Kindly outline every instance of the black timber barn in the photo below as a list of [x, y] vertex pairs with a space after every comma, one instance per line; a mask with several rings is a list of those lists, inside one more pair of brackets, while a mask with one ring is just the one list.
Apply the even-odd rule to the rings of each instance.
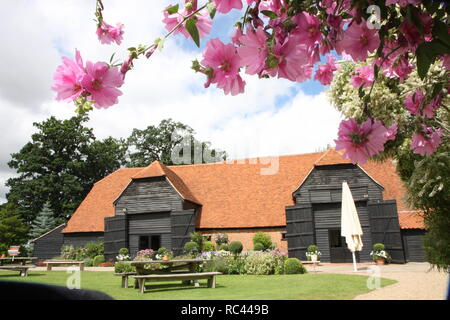
[[[244, 251], [253, 249], [252, 237], [258, 230], [268, 233], [280, 249], [288, 252], [290, 256], [305, 260], [305, 250], [311, 244], [316, 244], [322, 253], [322, 262], [349, 262], [351, 257], [340, 234], [340, 214], [342, 182], [347, 180], [354, 198], [363, 231], [363, 250], [356, 256], [360, 262], [371, 261], [370, 253], [373, 243], [383, 242], [395, 262], [424, 261], [421, 239], [424, 233], [423, 220], [416, 210], [407, 207], [403, 202], [404, 190], [391, 162], [381, 163], [369, 162], [363, 166], [351, 164], [332, 148], [325, 152], [279, 157], [279, 170], [271, 175], [261, 174], [261, 169], [268, 166], [251, 159], [242, 162], [176, 166], [165, 166], [157, 161], [145, 168], [120, 169], [96, 183], [62, 231], [62, 244], [80, 246], [90, 241], [102, 240], [105, 244], [105, 254], [108, 260], [113, 260], [120, 248], [127, 247], [133, 255], [140, 249], [166, 247], [179, 254], [192, 231], [199, 231], [208, 237], [220, 232], [227, 233], [231, 241], [236, 240], [244, 243]], [[53, 256], [60, 255], [56, 249]]]

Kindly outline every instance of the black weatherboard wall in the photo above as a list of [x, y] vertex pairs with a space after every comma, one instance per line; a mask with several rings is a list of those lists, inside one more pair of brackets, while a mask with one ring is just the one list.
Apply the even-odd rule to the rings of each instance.
[[65, 226], [64, 224], [57, 227], [34, 240], [33, 256], [43, 260], [52, 258], [60, 255], [62, 245], [64, 240], [63, 235], [61, 232]]
[[[148, 244], [156, 238], [160, 247], [164, 247], [171, 250], [176, 254], [181, 254], [185, 242], [189, 240], [190, 233], [194, 231], [198, 206], [182, 198], [165, 176], [156, 178], [134, 179], [115, 202], [115, 217], [105, 218], [105, 252], [109, 260], [113, 260], [120, 247], [127, 247], [133, 256], [142, 248], [142, 243]], [[152, 240], [141, 241], [147, 238]]]
[[422, 229], [403, 229], [402, 232], [402, 236], [403, 244], [405, 251], [405, 258], [407, 262], [425, 262], [425, 256], [423, 246], [423, 237], [426, 231]]
[[[339, 237], [341, 224], [342, 181], [347, 181], [352, 193], [356, 206], [363, 233], [363, 250], [358, 253], [358, 260], [362, 262], [371, 260], [370, 254], [374, 241], [383, 240], [388, 250], [392, 248], [397, 262], [404, 262], [403, 249], [396, 239], [400, 237], [397, 213], [390, 201], [386, 206], [382, 196], [383, 188], [364, 172], [360, 167], [350, 164], [341, 164], [337, 165], [316, 166], [302, 184], [293, 194], [296, 205], [286, 208], [286, 224], [289, 255], [304, 260], [307, 247], [312, 244], [317, 244], [322, 254], [321, 260], [325, 262], [351, 262], [351, 255], [344, 241]], [[389, 219], [390, 226], [389, 235], [377, 233], [378, 229], [372, 231], [372, 224], [376, 223], [377, 227], [387, 224]], [[371, 212], [384, 212], [386, 209], [388, 213], [378, 215], [376, 220], [372, 219]], [[393, 221], [397, 220], [397, 226]]]

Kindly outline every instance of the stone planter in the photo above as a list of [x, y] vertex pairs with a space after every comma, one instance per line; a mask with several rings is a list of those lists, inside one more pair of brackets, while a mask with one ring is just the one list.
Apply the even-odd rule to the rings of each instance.
[[376, 262], [377, 265], [384, 265], [385, 263], [385, 259], [383, 258], [377, 258], [375, 262]]

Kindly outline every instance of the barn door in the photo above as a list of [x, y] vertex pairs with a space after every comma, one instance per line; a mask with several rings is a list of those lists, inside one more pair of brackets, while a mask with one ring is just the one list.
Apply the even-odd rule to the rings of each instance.
[[286, 238], [288, 242], [288, 251], [289, 257], [295, 257], [301, 260], [305, 260], [306, 258], [305, 254], [308, 246], [315, 243], [314, 234], [313, 212], [312, 207], [286, 207]]
[[186, 242], [190, 241], [190, 234], [195, 231], [196, 213], [194, 209], [178, 211], [171, 211], [172, 245], [172, 250], [175, 255], [179, 255], [183, 253], [183, 249]]
[[372, 243], [383, 243], [386, 249], [391, 256], [394, 263], [405, 263], [404, 249], [403, 247], [397, 210], [396, 204], [396, 200], [389, 200], [378, 203], [368, 203], [368, 207], [371, 227], [372, 239]]
[[118, 255], [118, 251], [122, 248], [128, 248], [127, 233], [127, 215], [118, 215], [120, 216], [107, 217], [104, 221], [104, 254], [107, 261], [111, 261], [115, 260], [116, 256]]

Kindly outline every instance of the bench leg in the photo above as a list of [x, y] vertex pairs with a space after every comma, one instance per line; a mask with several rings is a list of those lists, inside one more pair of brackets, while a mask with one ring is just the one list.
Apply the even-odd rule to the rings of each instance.
[[80, 266], [80, 271], [84, 271], [84, 264], [83, 264], [81, 265]]
[[20, 270], [20, 276], [23, 277], [27, 277], [28, 273], [27, 271], [29, 270], [24, 269], [26, 270]]
[[215, 276], [211, 276], [213, 277], [208, 278], [208, 288], [215, 288], [216, 286], [216, 280]]
[[126, 276], [122, 276], [121, 279], [121, 288], [126, 288], [127, 283], [126, 282], [127, 277]]
[[47, 271], [51, 271], [52, 267], [50, 264], [47, 264]]
[[139, 284], [140, 292], [143, 293], [145, 292], [145, 279], [139, 279]]

